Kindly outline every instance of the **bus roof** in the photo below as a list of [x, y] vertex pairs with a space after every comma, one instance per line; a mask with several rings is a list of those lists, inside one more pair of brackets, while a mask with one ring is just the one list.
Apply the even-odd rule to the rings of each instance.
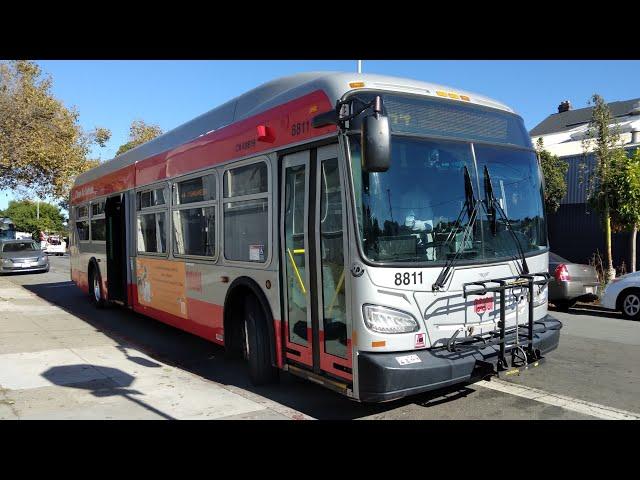
[[324, 91], [332, 105], [346, 93], [354, 89], [348, 83], [363, 82], [365, 89], [372, 89], [431, 96], [438, 96], [437, 92], [452, 92], [470, 97], [468, 102], [514, 113], [512, 109], [497, 101], [481, 95], [445, 86], [403, 78], [382, 75], [339, 72], [306, 72], [273, 80], [255, 88], [177, 127], [154, 139], [136, 147], [78, 176], [73, 185], [82, 185], [102, 176], [150, 157], [177, 147], [208, 133], [261, 113], [269, 109], [317, 90]]

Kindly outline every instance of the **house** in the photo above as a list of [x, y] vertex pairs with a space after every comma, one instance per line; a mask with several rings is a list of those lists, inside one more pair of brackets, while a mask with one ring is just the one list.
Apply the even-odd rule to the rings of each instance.
[[[597, 250], [602, 256], [604, 252], [604, 234], [599, 221], [598, 213], [591, 210], [587, 204], [587, 179], [596, 164], [593, 154], [583, 155], [583, 140], [586, 136], [588, 124], [591, 118], [593, 107], [573, 109], [569, 101], [562, 101], [558, 107], [558, 112], [550, 115], [530, 131], [534, 144], [542, 137], [546, 149], [570, 164], [567, 174], [567, 193], [558, 211], [548, 215], [548, 228], [551, 250], [561, 256], [575, 262], [587, 263]], [[629, 100], [612, 102], [607, 104], [610, 110], [613, 122], [617, 125], [621, 134], [620, 138], [623, 148], [630, 152], [640, 147], [640, 97]], [[624, 263], [628, 272], [630, 233], [617, 233], [612, 235], [613, 264], [618, 268]]]

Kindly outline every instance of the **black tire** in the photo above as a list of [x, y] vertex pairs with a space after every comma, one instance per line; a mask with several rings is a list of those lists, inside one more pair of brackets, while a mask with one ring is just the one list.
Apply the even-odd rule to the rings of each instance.
[[267, 325], [267, 321], [264, 311], [260, 305], [258, 300], [253, 294], [246, 299], [244, 324], [242, 330], [242, 349], [244, 356], [248, 363], [250, 379], [254, 385], [263, 385], [275, 382], [278, 378], [278, 369], [271, 365], [270, 356], [270, 340]]
[[105, 304], [103, 297], [101, 276], [97, 267], [92, 267], [94, 268], [90, 268], [89, 289], [89, 293], [90, 299], [96, 308], [100, 309], [104, 308]]
[[570, 308], [574, 306], [575, 302], [568, 300], [559, 300], [553, 302], [555, 305], [557, 310], [563, 312], [568, 312]]
[[619, 300], [619, 308], [624, 318], [637, 321], [640, 320], [640, 289], [633, 289], [627, 291], [623, 293]]

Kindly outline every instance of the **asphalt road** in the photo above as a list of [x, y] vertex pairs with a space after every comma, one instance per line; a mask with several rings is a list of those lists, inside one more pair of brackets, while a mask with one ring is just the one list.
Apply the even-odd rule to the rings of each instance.
[[11, 275], [4, 278], [63, 308], [113, 339], [129, 342], [150, 357], [213, 382], [266, 399], [318, 419], [585, 419], [608, 418], [609, 413], [616, 418], [628, 418], [629, 414], [640, 416], [640, 322], [626, 321], [618, 314], [586, 307], [572, 309], [569, 313], [551, 312], [564, 323], [559, 348], [547, 356], [545, 364], [518, 377], [488, 383], [482, 382], [416, 396], [399, 401], [376, 405], [359, 404], [312, 383], [301, 380], [283, 372], [279, 384], [266, 387], [254, 387], [249, 382], [243, 362], [226, 359], [222, 348], [197, 337], [121, 308], [95, 309], [84, 294], [70, 281], [69, 257], [50, 257], [51, 269], [49, 273]]

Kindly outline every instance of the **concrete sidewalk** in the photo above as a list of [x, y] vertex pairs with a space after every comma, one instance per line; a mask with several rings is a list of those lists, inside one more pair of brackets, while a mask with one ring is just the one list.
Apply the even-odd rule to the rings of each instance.
[[292, 409], [250, 392], [212, 382], [149, 357], [129, 344], [106, 335], [81, 319], [0, 276], [0, 419], [306, 419], [311, 418]]

